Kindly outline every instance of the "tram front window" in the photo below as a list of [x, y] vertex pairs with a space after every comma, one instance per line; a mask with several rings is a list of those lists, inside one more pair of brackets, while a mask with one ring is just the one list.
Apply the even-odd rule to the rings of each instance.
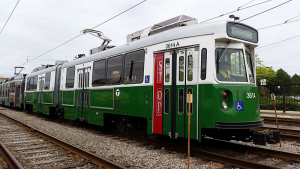
[[247, 77], [246, 70], [245, 61], [242, 49], [227, 49], [224, 54], [224, 52], [225, 48], [217, 48], [216, 51], [216, 69], [217, 79], [220, 81], [226, 81], [243, 82], [247, 82]]

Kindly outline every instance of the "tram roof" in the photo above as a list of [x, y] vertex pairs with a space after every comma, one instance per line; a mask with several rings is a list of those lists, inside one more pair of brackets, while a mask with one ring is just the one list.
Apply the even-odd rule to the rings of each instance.
[[55, 70], [58, 65], [56, 65], [51, 67], [50, 67], [36, 72], [28, 74], [26, 77], [26, 78], [36, 76], [42, 74], [51, 72]]
[[[148, 37], [122, 45], [118, 46], [114, 48], [97, 53], [90, 55], [86, 57], [66, 62], [61, 67], [64, 68], [76, 65], [109, 57], [118, 55], [123, 53], [127, 53], [136, 50], [142, 49], [146, 47], [160, 43], [167, 42], [173, 40], [186, 38], [191, 37], [216, 34], [223, 34], [218, 37], [214, 38], [229, 38], [223, 35], [227, 35], [226, 31], [226, 26], [228, 22], [235, 22], [231, 21], [219, 21], [215, 22], [212, 22], [197, 24], [190, 25], [188, 26], [180, 27], [163, 32], [152, 35]], [[245, 25], [236, 21], [235, 23]], [[247, 25], [246, 26], [253, 28]], [[252, 42], [247, 42], [250, 43]]]

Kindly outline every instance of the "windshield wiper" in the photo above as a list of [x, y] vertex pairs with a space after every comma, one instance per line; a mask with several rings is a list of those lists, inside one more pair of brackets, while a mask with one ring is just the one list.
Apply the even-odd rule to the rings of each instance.
[[228, 41], [228, 44], [227, 45], [221, 54], [220, 59], [219, 57], [218, 63], [220, 63], [223, 58], [224, 57], [226, 52], [227, 52], [228, 47], [231, 42], [232, 41]]

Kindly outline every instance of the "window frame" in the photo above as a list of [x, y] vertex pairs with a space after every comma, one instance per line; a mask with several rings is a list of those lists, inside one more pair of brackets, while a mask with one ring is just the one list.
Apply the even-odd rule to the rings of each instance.
[[[124, 63], [123, 63], [124, 61], [122, 53], [121, 55], [117, 55], [113, 57], [107, 58], [106, 69], [106, 85], [119, 85], [123, 83], [123, 79], [125, 78], [123, 78], [124, 72], [124, 65], [123, 67]], [[110, 59], [114, 59], [118, 57], [122, 58], [121, 59], [121, 72], [119, 72], [120, 78], [120, 82], [118, 83], [111, 83], [109, 82], [110, 78], [109, 80], [108, 76], [109, 78], [108, 73], [110, 73], [109, 70], [109, 61]]]
[[[47, 73], [45, 75], [45, 81], [43, 90], [50, 90], [51, 83], [51, 72]], [[50, 75], [49, 78], [49, 86], [47, 86], [47, 75]], [[48, 89], [45, 88], [48, 87]]]
[[[206, 79], [207, 71], [207, 49], [206, 48], [202, 48], [201, 52], [201, 56], [200, 69], [200, 76], [201, 80], [205, 80]], [[202, 74], [203, 75], [202, 69], [203, 71], [203, 65], [201, 64], [205, 64], [205, 69], [204, 73], [205, 73], [203, 78]], [[205, 50], [206, 51], [205, 56], [204, 56], [203, 51]], [[203, 62], [204, 57], [205, 57], [205, 62]]]
[[[65, 88], [70, 89], [74, 88], [75, 86], [75, 78], [76, 70], [75, 66], [70, 67], [66, 68], [66, 77]], [[69, 68], [74, 68], [74, 71], [73, 76], [74, 74], [73, 79], [73, 86], [71, 87], [66, 86], [68, 85], [67, 80], [68, 82], [68, 69], [71, 69]]]
[[[248, 82], [251, 84], [255, 84], [256, 78], [255, 80], [254, 70], [255, 66], [252, 65], [252, 63], [253, 63], [252, 59], [252, 55], [250, 54], [251, 53], [245, 50], [245, 56], [246, 58], [245, 59], [247, 67], [246, 71], [247, 73], [248, 78]], [[248, 65], [249, 63], [253, 66], [252, 67], [252, 70], [250, 70], [252, 74], [253, 82], [251, 82], [250, 78], [250, 74], [248, 70]], [[247, 57], [247, 53], [249, 56], [250, 62], [249, 62], [248, 63]]]
[[[216, 51], [218, 49], [224, 49], [227, 47], [223, 46], [216, 46], [214, 52], [214, 77], [216, 81], [217, 82], [221, 84], [249, 84], [249, 82], [247, 70], [245, 66], [246, 80], [247, 78], [246, 82], [232, 81], [223, 81], [218, 79], [217, 74], [218, 76], [217, 69], [217, 62], [216, 58], [217, 60]], [[245, 55], [244, 51], [244, 47], [240, 46], [241, 47], [228, 47], [228, 49], [239, 50], [241, 50], [243, 55], [243, 56], [245, 56]], [[246, 62], [245, 57], [244, 58], [244, 65], [246, 65]]]
[[[92, 77], [92, 87], [103, 86], [107, 85], [107, 59], [100, 59], [102, 60], [97, 60], [93, 62], [93, 66]], [[95, 63], [98, 62], [102, 62], [100, 61], [104, 61], [104, 67], [105, 65], [104, 70], [104, 84], [100, 84], [98, 83], [96, 84], [98, 85], [94, 84], [95, 72]]]
[[[128, 85], [126, 84], [140, 84], [144, 82], [145, 66], [145, 50], [136, 50], [138, 51], [134, 51], [129, 53], [124, 54], [124, 58], [123, 69], [123, 74], [124, 74], [122, 78], [123, 78], [123, 84], [124, 84]], [[142, 80], [141, 82], [131, 83], [126, 82], [126, 83], [125, 82], [126, 72], [126, 67], [127, 69], [126, 65], [127, 67], [126, 61], [127, 55], [134, 53], [139, 53], [137, 52], [142, 52], [143, 54], [143, 67], [142, 76], [141, 80]]]
[[[30, 87], [31, 87], [31, 82], [30, 81], [31, 81], [31, 77], [30, 77], [26, 79], [26, 91], [30, 91], [31, 90]], [[29, 81], [28, 81], [29, 80]], [[29, 82], [29, 83], [28, 83]]]

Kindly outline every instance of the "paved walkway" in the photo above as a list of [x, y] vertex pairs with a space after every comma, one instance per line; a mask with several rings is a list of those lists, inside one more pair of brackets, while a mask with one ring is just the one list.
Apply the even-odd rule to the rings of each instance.
[[[297, 118], [299, 117], [300, 119], [300, 111], [286, 111], [284, 114], [282, 110], [276, 110], [277, 116], [280, 117], [293, 118]], [[265, 116], [266, 117], [275, 117], [275, 111], [273, 110], [260, 110], [261, 117]]]

